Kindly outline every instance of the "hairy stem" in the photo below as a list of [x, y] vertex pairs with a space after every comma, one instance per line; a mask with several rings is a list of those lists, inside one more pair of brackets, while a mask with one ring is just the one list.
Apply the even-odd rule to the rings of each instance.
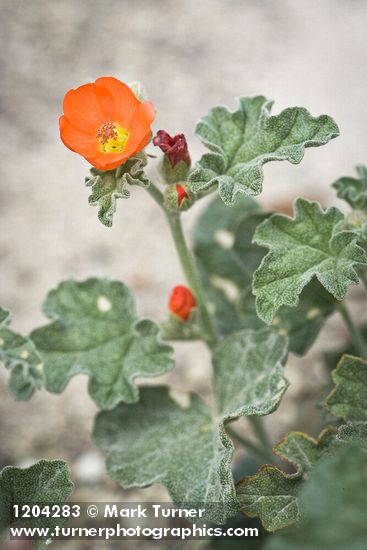
[[[182, 267], [188, 283], [194, 293], [197, 300], [204, 332], [204, 338], [209, 347], [213, 348], [218, 342], [218, 337], [210, 315], [207, 309], [203, 290], [197, 273], [195, 264], [191, 253], [188, 248], [183, 232], [179, 213], [168, 212], [165, 208], [163, 202], [163, 195], [159, 189], [152, 183], [151, 183], [147, 190], [155, 201], [165, 213], [171, 232]], [[260, 417], [249, 417], [252, 428], [258, 439], [262, 448], [258, 447], [250, 441], [238, 435], [229, 428], [226, 429], [242, 444], [256, 452], [268, 461], [273, 461], [272, 447], [267, 434]]]
[[274, 461], [274, 456], [270, 451], [270, 453], [266, 451], [262, 448], [258, 446], [248, 438], [239, 434], [234, 430], [226, 425], [226, 430], [229, 435], [235, 440], [251, 452], [262, 460], [273, 463]]
[[348, 328], [352, 338], [352, 340], [356, 347], [359, 353], [363, 358], [367, 357], [367, 346], [361, 333], [359, 329], [355, 324], [344, 302], [339, 302], [338, 307], [339, 311]]
[[147, 189], [150, 194], [163, 210], [166, 216], [185, 277], [196, 298], [199, 311], [204, 332], [204, 339], [212, 349], [218, 343], [218, 339], [214, 325], [210, 315], [207, 309], [204, 293], [196, 268], [192, 255], [187, 245], [181, 223], [180, 214], [166, 210], [163, 204], [163, 196], [159, 189], [151, 183]]

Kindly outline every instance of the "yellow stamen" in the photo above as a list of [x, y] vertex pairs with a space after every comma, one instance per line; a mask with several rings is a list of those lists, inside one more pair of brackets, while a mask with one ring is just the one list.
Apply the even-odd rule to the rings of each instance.
[[108, 122], [101, 125], [96, 134], [97, 139], [100, 141], [100, 151], [103, 153], [119, 153], [124, 151], [129, 136], [129, 132], [125, 129], [113, 122], [112, 123], [109, 117]]

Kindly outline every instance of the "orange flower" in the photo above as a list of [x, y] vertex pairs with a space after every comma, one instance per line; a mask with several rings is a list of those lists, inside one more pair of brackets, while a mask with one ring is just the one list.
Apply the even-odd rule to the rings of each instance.
[[155, 116], [154, 108], [152, 102], [140, 102], [132, 91], [127, 85], [112, 77], [102, 77], [90, 84], [86, 84], [71, 90], [65, 95], [63, 106], [64, 114], [59, 120], [61, 139], [68, 148], [81, 155], [96, 168], [104, 171], [116, 168], [129, 158], [144, 148], [150, 140], [151, 134], [150, 126]]
[[196, 302], [195, 298], [189, 288], [182, 286], [176, 286], [172, 291], [169, 300], [168, 307], [169, 311], [184, 321], [187, 321], [192, 311], [196, 306]]

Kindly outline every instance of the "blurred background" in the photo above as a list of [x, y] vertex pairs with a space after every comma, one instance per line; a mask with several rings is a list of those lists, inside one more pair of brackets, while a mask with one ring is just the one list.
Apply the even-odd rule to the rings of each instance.
[[[274, 113], [294, 104], [307, 107], [314, 116], [325, 113], [335, 117], [342, 135], [323, 148], [308, 149], [300, 166], [274, 162], [265, 166], [264, 192], [260, 200], [268, 208], [287, 211], [294, 197], [300, 195], [345, 208], [337, 201], [329, 184], [341, 175], [352, 174], [355, 164], [367, 162], [367, 114], [365, 103], [367, 88], [365, 28], [367, 21], [367, 3], [363, 0], [311, 0], [295, 2], [291, 0], [135, 0], [58, 0], [0, 0], [0, 108], [2, 144], [0, 191], [0, 303], [14, 314], [14, 328], [25, 333], [45, 322], [40, 307], [48, 291], [67, 277], [107, 276], [125, 281], [135, 293], [139, 314], [164, 319], [168, 294], [173, 286], [184, 282], [163, 217], [143, 190], [135, 188], [130, 201], [119, 201], [113, 228], [107, 229], [97, 220], [97, 211], [87, 204], [88, 191], [83, 184], [89, 164], [62, 145], [57, 128], [65, 91], [101, 76], [112, 75], [126, 82], [141, 80], [157, 110], [154, 131], [162, 128], [173, 133], [185, 132], [193, 160], [197, 159], [203, 150], [194, 134], [195, 122], [213, 106], [220, 103], [235, 107], [235, 96], [263, 94], [275, 100]], [[124, 492], [105, 476], [103, 455], [94, 449], [89, 437], [95, 408], [87, 393], [85, 377], [75, 378], [60, 397], [40, 392], [27, 403], [15, 403], [7, 388], [7, 372], [0, 370], [0, 468], [7, 464], [26, 465], [42, 457], [67, 459], [81, 500], [165, 499], [165, 491], [157, 486], [144, 491]], [[320, 350], [346, 337], [344, 328], [336, 318], [331, 318], [306, 359], [291, 358], [285, 370], [292, 385], [279, 410], [267, 420], [274, 443], [289, 429], [302, 429], [319, 399], [324, 377]], [[177, 369], [165, 378], [178, 388], [198, 390], [206, 397], [210, 391], [210, 370], [207, 354], [201, 345], [176, 345]], [[350, 293], [356, 320], [361, 320], [364, 312], [358, 310], [359, 288]], [[104, 544], [60, 543], [59, 548], [105, 548]], [[202, 204], [185, 215], [185, 224], [189, 232]], [[150, 169], [154, 178], [154, 161]]]

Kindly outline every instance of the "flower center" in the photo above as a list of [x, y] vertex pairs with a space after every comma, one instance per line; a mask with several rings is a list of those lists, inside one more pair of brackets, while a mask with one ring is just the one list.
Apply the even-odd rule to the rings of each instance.
[[113, 122], [108, 117], [108, 122], [102, 124], [96, 133], [96, 137], [100, 142], [100, 151], [103, 153], [119, 153], [124, 151], [129, 136], [129, 132], [125, 129]]

